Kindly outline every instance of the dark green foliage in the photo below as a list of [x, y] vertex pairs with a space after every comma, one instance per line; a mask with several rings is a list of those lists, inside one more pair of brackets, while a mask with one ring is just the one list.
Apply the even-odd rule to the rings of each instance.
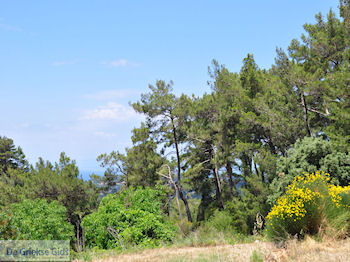
[[82, 224], [85, 232], [86, 243], [88, 247], [110, 248], [116, 247], [121, 248], [135, 245], [156, 246], [165, 241], [170, 241], [174, 236], [175, 228], [166, 221], [161, 209], [162, 203], [165, 197], [162, 191], [149, 188], [141, 189], [131, 188], [115, 194], [111, 194], [103, 198], [97, 211], [85, 217]]
[[232, 222], [234, 230], [241, 233], [250, 234], [253, 232], [254, 224], [257, 214], [262, 215], [264, 218], [268, 212], [271, 206], [267, 202], [267, 198], [270, 192], [267, 185], [261, 182], [258, 177], [248, 177], [245, 186], [240, 190], [241, 192], [239, 198], [234, 198], [231, 202], [227, 203], [227, 210], [230, 214], [232, 216], [233, 222]]
[[176, 152], [172, 152], [174, 156], [173, 161], [176, 167], [176, 186], [171, 181], [171, 183], [175, 190], [175, 194], [179, 196], [184, 204], [185, 205], [188, 221], [192, 222], [192, 217], [186, 196], [181, 184], [183, 165], [183, 157], [181, 153], [181, 144], [186, 141], [186, 127], [189, 122], [188, 110], [189, 110], [190, 99], [185, 94], [177, 98], [173, 93], [173, 82], [167, 83], [161, 80], [158, 80], [155, 86], [149, 85], [150, 93], [142, 94], [140, 101], [132, 104], [133, 108], [138, 112], [144, 114], [146, 117], [146, 124], [152, 137], [158, 144], [162, 146], [161, 151], [164, 153], [166, 149], [173, 147]]
[[21, 202], [12, 204], [0, 211], [0, 239], [36, 240], [72, 240], [74, 235], [73, 227], [67, 220], [67, 209], [56, 201], [49, 203], [43, 199], [37, 199], [35, 200], [25, 200]]
[[62, 152], [59, 162], [52, 165], [49, 161], [45, 162], [41, 158], [32, 171], [21, 176], [20, 180], [22, 185], [19, 189], [23, 191], [24, 197], [32, 199], [39, 198], [43, 198], [51, 201], [53, 200], [57, 200], [67, 208], [69, 221], [73, 224], [80, 223], [81, 218], [92, 210], [96, 205], [97, 196], [95, 188], [90, 182], [86, 182], [78, 177], [79, 173], [78, 169], [74, 161], [73, 161]]
[[[27, 199], [43, 199], [46, 201], [57, 201], [66, 208], [67, 212], [64, 212], [65, 219], [73, 225], [75, 230], [75, 238], [80, 250], [82, 243], [82, 234], [80, 224], [83, 216], [91, 212], [97, 205], [97, 191], [94, 185], [90, 182], [86, 182], [78, 177], [79, 171], [74, 161], [73, 161], [62, 152], [58, 163], [53, 164], [40, 158], [34, 167], [27, 171], [20, 169], [8, 169], [7, 176], [0, 177], [0, 187], [1, 191], [0, 198], [0, 206], [5, 208], [13, 203], [20, 202]], [[25, 216], [23, 219], [27, 219]]]
[[115, 193], [118, 185], [119, 187], [125, 184], [126, 187], [131, 186], [137, 187], [138, 186], [155, 186], [160, 180], [159, 169], [167, 162], [165, 158], [160, 155], [157, 151], [157, 144], [154, 139], [150, 136], [150, 130], [144, 124], [139, 128], [134, 128], [132, 138], [133, 146], [126, 149], [126, 155], [114, 151], [109, 154], [103, 154], [99, 156], [97, 160], [101, 162], [101, 166], [107, 168], [103, 177], [94, 176], [95, 183], [99, 186], [102, 193], [104, 194], [111, 193]]
[[0, 136], [0, 176], [5, 175], [8, 170], [8, 169], [12, 168], [13, 169], [21, 169], [25, 170], [28, 169], [28, 163], [25, 158], [25, 156], [21, 148], [15, 146], [12, 139], [5, 137]]

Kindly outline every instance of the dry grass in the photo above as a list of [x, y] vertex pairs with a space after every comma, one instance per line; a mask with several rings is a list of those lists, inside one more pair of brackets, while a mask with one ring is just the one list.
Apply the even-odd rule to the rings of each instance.
[[318, 242], [308, 237], [305, 241], [301, 242], [295, 241], [297, 240], [287, 242], [286, 248], [278, 250], [271, 252], [270, 256], [266, 257], [266, 261], [293, 261], [300, 262], [304, 261], [331, 262], [340, 261], [338, 262], [350, 261], [350, 240], [335, 241], [333, 240], [323, 240], [322, 242]]
[[141, 251], [129, 254], [111, 255], [93, 260], [95, 262], [152, 262], [183, 262], [192, 261], [199, 262], [206, 261], [225, 262], [233, 261], [237, 262], [244, 261], [260, 261], [258, 260], [253, 260], [253, 253], [257, 254], [265, 261], [287, 262], [292, 261], [304, 262], [315, 261], [319, 262], [344, 261], [350, 261], [350, 240], [336, 241], [328, 240], [330, 241], [317, 242], [310, 238], [300, 242], [295, 240], [287, 241], [283, 247], [279, 247], [270, 242], [261, 242], [257, 241], [253, 243], [230, 245], [223, 245], [203, 247], [177, 247], [161, 248]]

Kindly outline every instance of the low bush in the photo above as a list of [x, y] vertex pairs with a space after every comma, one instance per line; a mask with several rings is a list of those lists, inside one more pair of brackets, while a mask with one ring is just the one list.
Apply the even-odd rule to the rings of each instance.
[[193, 231], [194, 227], [193, 223], [188, 221], [186, 218], [185, 218], [175, 221], [174, 222], [175, 227], [178, 229], [179, 237], [185, 237], [191, 233]]
[[208, 220], [205, 224], [208, 227], [212, 228], [218, 232], [234, 231], [234, 227], [233, 223], [234, 223], [232, 216], [226, 211], [222, 211], [216, 210], [214, 213]]
[[350, 186], [343, 187], [330, 184], [330, 178], [329, 174], [321, 172], [313, 173], [295, 177], [291, 185], [288, 186], [285, 194], [278, 199], [276, 204], [267, 216], [267, 226], [266, 231], [268, 236], [275, 240], [281, 240], [293, 236], [303, 237], [306, 234], [327, 234], [331, 232], [332, 236], [336, 230], [338, 237], [349, 232], [350, 210], [349, 211], [350, 199], [349, 194]]
[[137, 245], [142, 246], [157, 246], [163, 242], [169, 241], [175, 236], [175, 227], [167, 221], [162, 213], [161, 205], [164, 198], [162, 191], [148, 188], [144, 189], [135, 189], [131, 188], [116, 194], [110, 194], [103, 198], [97, 211], [87, 216], [83, 220], [82, 225], [85, 233], [86, 245], [89, 247], [95, 247], [103, 249], [112, 248], [124, 248]]

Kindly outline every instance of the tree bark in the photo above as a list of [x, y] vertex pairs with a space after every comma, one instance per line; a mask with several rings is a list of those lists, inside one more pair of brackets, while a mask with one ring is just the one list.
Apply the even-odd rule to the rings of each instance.
[[216, 166], [215, 166], [213, 170], [214, 174], [215, 181], [216, 193], [216, 197], [218, 204], [219, 209], [222, 210], [224, 209], [224, 205], [222, 197], [222, 193], [220, 179], [219, 180], [218, 170]]
[[226, 169], [229, 182], [230, 193], [231, 197], [234, 197], [234, 192], [233, 190], [234, 186], [233, 177], [233, 173], [232, 169], [231, 162], [227, 160], [226, 163]]
[[261, 178], [262, 183], [265, 183], [264, 179], [264, 175], [262, 171], [260, 175], [260, 172], [259, 171], [256, 163], [255, 160], [253, 160], [254, 164], [254, 168], [257, 176]]
[[180, 184], [178, 184], [179, 194], [179, 195], [185, 206], [187, 217], [187, 218], [189, 222], [193, 222], [191, 212], [189, 208], [188, 202], [185, 195], [184, 194], [182, 188]]
[[245, 177], [249, 176], [252, 170], [251, 164], [251, 160], [249, 156], [245, 153], [243, 153], [240, 159], [241, 159], [242, 163], [243, 173]]
[[206, 193], [202, 193], [202, 196], [201, 201], [198, 207], [197, 218], [197, 220], [198, 222], [206, 220], [205, 219], [205, 212], [211, 201], [211, 199], [210, 195], [205, 192]]
[[302, 91], [300, 92], [302, 107], [303, 105], [304, 119], [305, 125], [308, 135], [311, 136], [311, 132], [309, 123], [308, 114], [308, 110], [305, 99], [304, 92]]
[[175, 118], [171, 117], [172, 130], [175, 147], [176, 151], [177, 163], [177, 179], [178, 177], [177, 185], [178, 187], [179, 195], [185, 206], [188, 221], [192, 222], [192, 217], [191, 212], [189, 208], [188, 202], [185, 195], [183, 193], [181, 183], [181, 162], [179, 148], [177, 135], [177, 131], [174, 123], [174, 119]]

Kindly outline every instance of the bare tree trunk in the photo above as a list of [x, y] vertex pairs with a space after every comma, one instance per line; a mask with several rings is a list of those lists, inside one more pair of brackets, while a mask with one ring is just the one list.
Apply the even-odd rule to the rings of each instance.
[[311, 136], [311, 132], [309, 123], [308, 114], [308, 110], [305, 99], [304, 92], [302, 91], [300, 92], [302, 107], [303, 105], [304, 116], [304, 120], [306, 129], [309, 136]]
[[179, 214], [180, 218], [181, 221], [182, 219], [182, 214], [179, 201], [179, 189], [177, 185], [174, 181], [172, 177], [172, 174], [171, 169], [169, 165], [164, 165], [167, 167], [168, 171], [168, 175], [164, 175], [164, 174], [158, 172], [158, 174], [159, 174], [164, 177], [168, 179], [169, 183], [174, 187], [176, 200]]
[[184, 203], [186, 211], [188, 221], [191, 222], [193, 222], [191, 212], [189, 208], [189, 207], [186, 197], [183, 192], [182, 188], [180, 184], [178, 184], [179, 191], [179, 195], [181, 199]]
[[216, 164], [213, 170], [215, 179], [216, 192], [216, 196], [219, 208], [220, 209], [224, 209], [224, 205], [222, 197], [222, 192], [221, 185], [218, 173], [218, 168], [217, 170]]
[[259, 171], [256, 163], [255, 160], [253, 160], [254, 166], [255, 171], [257, 176], [259, 177], [260, 175], [262, 183], [265, 183], [264, 178], [264, 174], [265, 173], [261, 172], [261, 175]]
[[85, 245], [83, 229], [81, 226], [81, 215], [79, 215], [79, 217], [77, 221], [75, 222], [76, 234], [76, 251], [78, 252], [82, 252], [84, 249]]
[[213, 164], [213, 169], [215, 181], [216, 191], [216, 196], [218, 203], [219, 209], [224, 209], [224, 204], [222, 198], [222, 192], [221, 183], [219, 175], [218, 167], [217, 162], [217, 148], [213, 145], [211, 145], [211, 153]]
[[177, 175], [178, 179], [177, 183], [179, 194], [179, 195], [185, 206], [188, 221], [192, 222], [192, 217], [191, 212], [189, 208], [188, 202], [185, 195], [183, 193], [181, 183], [181, 162], [179, 148], [177, 135], [177, 131], [174, 122], [174, 120], [171, 116], [171, 122], [172, 126], [173, 136], [176, 152], [177, 162]]

